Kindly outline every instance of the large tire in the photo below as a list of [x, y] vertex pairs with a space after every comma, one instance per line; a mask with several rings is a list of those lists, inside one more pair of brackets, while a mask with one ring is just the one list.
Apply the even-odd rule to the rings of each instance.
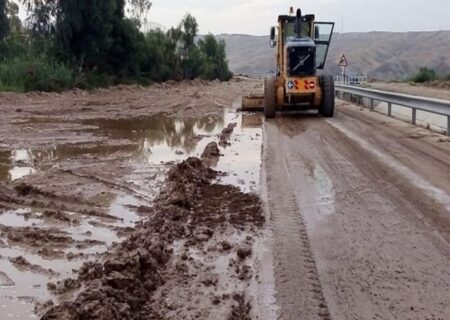
[[266, 118], [274, 118], [276, 114], [276, 106], [277, 108], [276, 96], [275, 77], [272, 76], [270, 77], [265, 78], [264, 85], [264, 113]]
[[334, 80], [333, 76], [329, 75], [324, 75], [320, 77], [320, 83], [322, 91], [322, 98], [321, 105], [319, 109], [319, 112], [323, 117], [330, 118], [334, 117], [335, 111], [335, 93]]

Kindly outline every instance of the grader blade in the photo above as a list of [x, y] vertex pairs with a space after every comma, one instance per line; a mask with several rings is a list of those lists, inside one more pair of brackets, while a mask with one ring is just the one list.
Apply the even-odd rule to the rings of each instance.
[[242, 111], [263, 111], [264, 107], [263, 105], [264, 97], [264, 93], [262, 92], [254, 92], [249, 95], [242, 98]]

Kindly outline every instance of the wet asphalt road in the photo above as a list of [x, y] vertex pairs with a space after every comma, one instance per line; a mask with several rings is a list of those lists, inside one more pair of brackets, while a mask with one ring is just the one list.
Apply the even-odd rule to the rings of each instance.
[[450, 319], [450, 144], [444, 137], [340, 102], [336, 118], [327, 120], [316, 116], [294, 115], [283, 115], [266, 122], [264, 132], [263, 175], [267, 192], [266, 202], [273, 238], [272, 243], [276, 296], [279, 319], [333, 319], [337, 320], [364, 319]]

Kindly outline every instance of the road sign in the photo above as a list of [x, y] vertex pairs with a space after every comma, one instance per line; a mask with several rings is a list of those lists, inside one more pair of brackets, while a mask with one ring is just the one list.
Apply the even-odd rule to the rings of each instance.
[[345, 55], [342, 55], [341, 60], [340, 58], [339, 66], [343, 67], [347, 67], [348, 65], [347, 59], [346, 59]]

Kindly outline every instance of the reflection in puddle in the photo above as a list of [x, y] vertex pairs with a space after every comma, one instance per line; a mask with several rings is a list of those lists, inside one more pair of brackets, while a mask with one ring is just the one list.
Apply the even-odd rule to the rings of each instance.
[[28, 150], [24, 149], [17, 149], [10, 152], [0, 152], [0, 181], [14, 181], [35, 173], [36, 171], [33, 167], [33, 159], [32, 152]]
[[151, 164], [155, 165], [170, 161], [179, 161], [184, 159], [188, 156], [199, 156], [206, 145], [214, 137], [220, 133], [224, 126], [224, 118], [208, 116], [200, 119], [194, 118], [174, 118], [161, 115], [157, 115], [151, 117], [134, 119], [118, 120], [91, 120], [86, 123], [99, 127], [95, 133], [117, 140], [128, 140], [133, 142], [137, 147], [136, 154], [138, 162], [145, 164]]
[[37, 171], [36, 170], [30, 167], [13, 167], [13, 168], [9, 170], [9, 179], [12, 181], [14, 181], [25, 177], [33, 174]]

